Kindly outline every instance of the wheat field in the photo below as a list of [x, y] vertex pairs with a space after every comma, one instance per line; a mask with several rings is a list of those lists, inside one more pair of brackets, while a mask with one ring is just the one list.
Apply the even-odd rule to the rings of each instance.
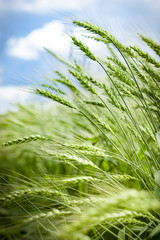
[[54, 58], [61, 62], [61, 70], [54, 70], [53, 77], [45, 76], [43, 82], [33, 86], [30, 91], [56, 103], [47, 108], [42, 105], [19, 105], [16, 112], [10, 112], [0, 117], [1, 135], [0, 164], [1, 179], [0, 208], [0, 239], [10, 239], [79, 240], [156, 240], [160, 239], [160, 90], [160, 44], [145, 36], [141, 35], [139, 37], [146, 47], [145, 51], [137, 46], [126, 46], [105, 30], [91, 23], [74, 21], [73, 24], [84, 29], [89, 34], [84, 36], [92, 39], [98, 44], [103, 43], [106, 48], [103, 57], [96, 56], [85, 43], [74, 36], [70, 36], [74, 46], [89, 63], [99, 69], [99, 73], [95, 74], [91, 67], [85, 67], [75, 56], [72, 61], [61, 58], [49, 49], [45, 50]]

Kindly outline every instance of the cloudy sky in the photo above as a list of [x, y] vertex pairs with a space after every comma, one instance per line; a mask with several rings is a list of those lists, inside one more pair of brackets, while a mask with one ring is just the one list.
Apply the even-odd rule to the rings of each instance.
[[49, 48], [61, 56], [69, 57], [71, 47], [69, 35], [71, 33], [78, 34], [77, 29], [72, 26], [72, 20], [74, 19], [91, 21], [100, 25], [110, 31], [124, 41], [128, 43], [138, 42], [136, 34], [140, 32], [146, 35], [151, 35], [157, 41], [159, 41], [160, 33], [160, 0], [0, 0], [0, 88], [0, 112], [2, 112], [12, 103], [18, 101], [25, 102], [27, 98], [27, 93], [18, 89], [34, 80], [38, 81], [39, 75], [54, 67], [50, 63], [51, 60], [44, 51], [43, 47]]

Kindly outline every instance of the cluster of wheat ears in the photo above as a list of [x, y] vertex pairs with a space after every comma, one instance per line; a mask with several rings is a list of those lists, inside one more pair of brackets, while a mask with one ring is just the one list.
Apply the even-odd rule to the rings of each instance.
[[160, 90], [160, 45], [147, 37], [140, 35], [141, 39], [146, 46], [146, 51], [134, 46], [125, 46], [105, 30], [91, 23], [74, 21], [75, 25], [87, 30], [89, 38], [104, 44], [106, 48], [103, 58], [95, 56], [87, 45], [72, 35], [73, 45], [80, 50], [88, 61], [99, 69], [99, 75], [94, 73], [74, 59], [69, 62], [61, 58], [47, 48], [46, 50], [61, 63], [61, 71], [55, 71], [53, 78], [45, 76], [44, 82], [33, 88], [32, 92], [58, 103], [48, 108], [41, 106], [20, 106], [16, 112], [10, 112], [0, 117], [1, 132], [2, 136], [0, 154], [1, 175], [0, 182], [1, 186], [0, 201], [0, 239], [43, 239], [48, 240], [52, 239], [71, 240], [110, 240], [114, 239], [125, 240], [160, 239]]

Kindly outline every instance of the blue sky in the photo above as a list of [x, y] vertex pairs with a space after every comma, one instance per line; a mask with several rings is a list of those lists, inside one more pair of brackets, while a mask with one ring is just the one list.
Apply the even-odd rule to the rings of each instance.
[[138, 43], [138, 38], [136, 34], [140, 32], [146, 35], [150, 35], [158, 42], [160, 35], [160, 1], [158, 0], [57, 0], [0, 0], [0, 87], [0, 102], [3, 103], [3, 110], [1, 103], [0, 112], [9, 107], [10, 103], [18, 101], [25, 102], [27, 98], [27, 93], [18, 89], [19, 87], [28, 84], [27, 78], [31, 82], [38, 79], [40, 74], [46, 73], [46, 71], [53, 67], [50, 63], [50, 59], [43, 49], [43, 45], [51, 49], [62, 56], [68, 57], [70, 49], [70, 40], [68, 34], [71, 32], [78, 34], [77, 29], [72, 26], [72, 20], [74, 19], [91, 21], [100, 25], [113, 33], [123, 41], [129, 44]]

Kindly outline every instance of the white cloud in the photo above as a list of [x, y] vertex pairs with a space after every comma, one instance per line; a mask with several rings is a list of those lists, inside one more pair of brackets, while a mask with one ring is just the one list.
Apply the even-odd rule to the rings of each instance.
[[1, 0], [0, 3], [0, 9], [1, 13], [3, 11], [9, 12], [7, 11], [21, 12], [40, 13], [47, 13], [59, 10], [77, 10], [87, 6], [88, 5], [92, 4], [97, 0]]
[[17, 87], [9, 86], [1, 86], [0, 89], [0, 114], [4, 114], [5, 113], [9, 110], [14, 110], [15, 108], [15, 104], [18, 103], [24, 104], [26, 102], [31, 98], [31, 94], [23, 90], [23, 91], [16, 88]]
[[[43, 47], [46, 47], [53, 51], [62, 56], [64, 56], [68, 54], [70, 50], [71, 40], [69, 36], [65, 33], [65, 28], [63, 24], [59, 21], [53, 21], [44, 25], [42, 28], [36, 29], [29, 33], [27, 36], [18, 38], [12, 37], [8, 40], [6, 49], [6, 53], [10, 56], [26, 60], [33, 60], [38, 59], [41, 51], [43, 51]], [[96, 53], [103, 53], [104, 49], [103, 47], [102, 49], [103, 44], [99, 43], [98, 45], [94, 40], [87, 38], [85, 38], [80, 35], [85, 35], [85, 32], [79, 28], [75, 28], [73, 34], [74, 35], [79, 39], [83, 39], [85, 42], [90, 48], [90, 49]]]
[[142, 5], [147, 7], [155, 11], [159, 11], [160, 9], [160, 0], [111, 0], [113, 1], [108, 0], [58, 0], [0, 0], [0, 12], [11, 12], [9, 11], [16, 12], [25, 12], [43, 14], [47, 13], [51, 13], [54, 11], [59, 11], [66, 10], [64, 11], [78, 10], [84, 8], [82, 7], [87, 7], [92, 5], [97, 2], [97, 4], [103, 4], [104, 1], [108, 4], [108, 8], [112, 4], [113, 4], [117, 2], [121, 4], [126, 4], [124, 3], [131, 4]]
[[[46, 47], [55, 52], [59, 55], [64, 56], [65, 56], [69, 53], [71, 44], [71, 40], [69, 36], [65, 33], [65, 27], [63, 23], [59, 21], [53, 21], [46, 24], [40, 28], [34, 30], [27, 35], [28, 36], [18, 38], [12, 37], [8, 40], [6, 49], [6, 53], [10, 56], [26, 60], [34, 60], [39, 58], [40, 54], [43, 50], [43, 47]], [[85, 31], [81, 28], [74, 28], [73, 31], [73, 35], [78, 39], [82, 40], [90, 49], [92, 51], [97, 55], [103, 55], [106, 48], [104, 44], [99, 42], [98, 43], [92, 39], [84, 37], [86, 35], [91, 35], [91, 34]], [[115, 23], [115, 28], [117, 32], [119, 32], [117, 28]], [[115, 21], [112, 21], [112, 25], [113, 23]], [[75, 47], [74, 50], [76, 49]]]
[[7, 45], [6, 51], [8, 55], [19, 58], [29, 60], [33, 60], [38, 58], [41, 51], [43, 51], [43, 47], [46, 47], [56, 52], [56, 53], [63, 54], [69, 50], [70, 39], [68, 35], [64, 32], [65, 29], [63, 24], [59, 21], [52, 21], [41, 27], [43, 28], [36, 29], [29, 33], [27, 36], [18, 38], [14, 37], [12, 37], [8, 40]]

